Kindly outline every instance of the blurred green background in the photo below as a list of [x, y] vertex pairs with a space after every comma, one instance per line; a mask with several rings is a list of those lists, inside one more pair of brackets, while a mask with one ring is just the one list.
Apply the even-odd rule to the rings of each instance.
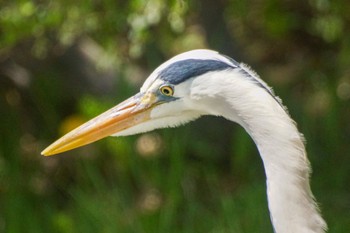
[[79, 124], [111, 107], [136, 92], [153, 69], [170, 57], [184, 51], [197, 48], [211, 48], [252, 66], [283, 100], [307, 140], [307, 151], [313, 167], [312, 187], [331, 232], [350, 232], [350, 107], [350, 4], [345, 0], [280, 1], [276, 0], [219, 0], [215, 1], [155, 0], [75, 0], [43, 1], [9, 0], [0, 2], [0, 232], [16, 233], [49, 232], [55, 233], [96, 232], [100, 233], [207, 232], [213, 233], [272, 232], [266, 200], [264, 171], [254, 143], [239, 126], [220, 118], [206, 117], [188, 125], [175, 129], [165, 129], [141, 135], [122, 138], [108, 138], [88, 146], [53, 157], [42, 157], [39, 152], [60, 136]]

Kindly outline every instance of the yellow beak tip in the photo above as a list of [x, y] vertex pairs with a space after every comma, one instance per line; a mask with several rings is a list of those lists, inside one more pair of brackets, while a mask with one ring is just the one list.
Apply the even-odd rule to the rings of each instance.
[[56, 154], [52, 149], [47, 148], [45, 149], [41, 152], [41, 155], [46, 156], [50, 156]]
[[46, 151], [45, 150], [41, 152], [41, 155], [46, 156], [50, 156], [50, 154]]

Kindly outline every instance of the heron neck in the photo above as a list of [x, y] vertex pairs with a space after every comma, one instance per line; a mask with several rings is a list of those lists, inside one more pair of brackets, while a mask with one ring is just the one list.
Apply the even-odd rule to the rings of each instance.
[[226, 75], [216, 74], [204, 76], [198, 83], [194, 83], [194, 98], [199, 99], [204, 98], [203, 104], [207, 104], [206, 109], [210, 109], [208, 114], [220, 115], [243, 126], [253, 139], [257, 146], [265, 168], [268, 202], [272, 223], [276, 233], [321, 233], [325, 231], [326, 225], [319, 212], [310, 188], [309, 177], [311, 168], [306, 155], [303, 139], [297, 129], [295, 124], [286, 111], [276, 99], [266, 90], [239, 73], [229, 73], [228, 71]]
[[[298, 131], [294, 122], [276, 100], [268, 93], [263, 94], [258, 91], [254, 97], [254, 93], [246, 93], [246, 101], [238, 106], [234, 105], [231, 112], [235, 114], [233, 118], [230, 114], [224, 117], [238, 121], [252, 137], [256, 144], [264, 164], [266, 179], [268, 202], [272, 223], [276, 233], [319, 233], [324, 232], [326, 225], [319, 212], [310, 188], [309, 177], [311, 169], [305, 150], [303, 139]], [[232, 104], [235, 100], [227, 99]]]
[[302, 138], [294, 125], [285, 113], [277, 113], [269, 116], [256, 115], [259, 119], [259, 124], [255, 119], [244, 119], [245, 127], [257, 145], [259, 151], [264, 164], [266, 179], [268, 202], [272, 222], [276, 233], [290, 233], [297, 232], [301, 233], [312, 232], [324, 232], [324, 228], [325, 224], [319, 213], [310, 188], [309, 175], [311, 170], [309, 164], [306, 154]]

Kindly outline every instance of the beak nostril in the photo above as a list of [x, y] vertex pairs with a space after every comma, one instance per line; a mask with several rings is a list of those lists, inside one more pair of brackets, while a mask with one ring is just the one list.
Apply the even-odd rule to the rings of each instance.
[[149, 106], [149, 105], [153, 104], [156, 99], [155, 95], [152, 93], [146, 93], [145, 95], [141, 97], [140, 102], [141, 104]]

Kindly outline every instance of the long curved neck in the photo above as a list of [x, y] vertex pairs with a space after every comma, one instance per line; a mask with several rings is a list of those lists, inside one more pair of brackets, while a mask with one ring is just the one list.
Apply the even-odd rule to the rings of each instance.
[[[211, 82], [214, 77], [207, 77], [208, 85], [217, 85], [214, 83], [220, 83], [226, 88], [216, 88], [221, 91], [208, 97], [213, 101], [223, 103], [215, 105], [210, 114], [219, 115], [236, 122], [243, 126], [253, 139], [257, 146], [264, 164], [266, 176], [268, 202], [272, 224], [276, 233], [320, 233], [325, 232], [326, 224], [319, 213], [318, 209], [311, 191], [309, 181], [310, 166], [306, 154], [302, 136], [299, 133], [294, 122], [273, 96], [264, 89], [240, 74], [227, 72], [227, 75], [234, 76], [222, 78], [221, 82], [218, 80], [225, 75], [215, 77], [215, 82]], [[206, 94], [202, 92], [202, 96]]]
[[[302, 138], [293, 122], [284, 111], [276, 111], [268, 105], [262, 105], [260, 109], [256, 107], [254, 115], [245, 115], [243, 122], [244, 127], [256, 143], [264, 164], [266, 176], [267, 193], [271, 219], [276, 233], [291, 233], [295, 232], [302, 233], [316, 233], [324, 232], [325, 224], [319, 213], [318, 209], [311, 191], [309, 182], [310, 166], [306, 154]], [[274, 108], [279, 108], [275, 105]]]

